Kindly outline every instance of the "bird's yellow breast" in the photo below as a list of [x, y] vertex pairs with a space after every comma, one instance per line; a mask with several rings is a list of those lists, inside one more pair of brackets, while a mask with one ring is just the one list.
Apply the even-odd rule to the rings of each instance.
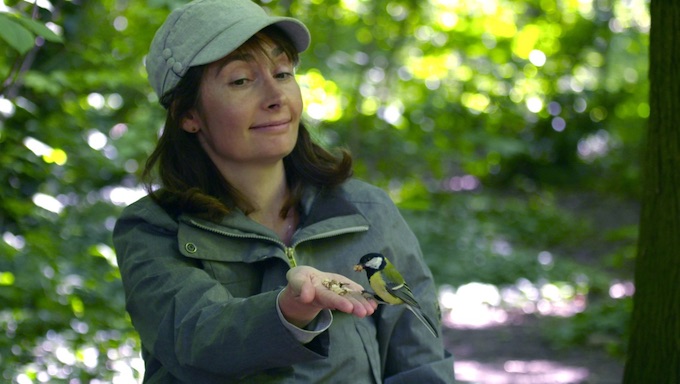
[[374, 273], [369, 280], [369, 284], [374, 291], [381, 299], [389, 304], [396, 305], [404, 303], [402, 300], [396, 297], [387, 291], [385, 281], [380, 273]]

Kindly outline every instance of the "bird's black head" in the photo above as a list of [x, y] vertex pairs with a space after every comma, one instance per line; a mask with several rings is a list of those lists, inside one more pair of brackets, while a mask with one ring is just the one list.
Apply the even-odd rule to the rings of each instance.
[[384, 256], [378, 253], [370, 253], [363, 256], [360, 260], [358, 265], [359, 265], [365, 269], [369, 272], [374, 272], [379, 271], [384, 269], [386, 265], [386, 260]]

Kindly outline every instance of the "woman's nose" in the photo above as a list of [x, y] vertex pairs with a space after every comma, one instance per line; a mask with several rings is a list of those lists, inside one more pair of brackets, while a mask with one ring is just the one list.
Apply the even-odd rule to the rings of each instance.
[[285, 102], [285, 92], [282, 85], [277, 78], [269, 78], [265, 81], [264, 92], [264, 105], [266, 109], [277, 109], [281, 107]]

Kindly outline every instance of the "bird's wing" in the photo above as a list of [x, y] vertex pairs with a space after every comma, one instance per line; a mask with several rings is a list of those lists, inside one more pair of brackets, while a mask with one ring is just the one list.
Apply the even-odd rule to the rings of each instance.
[[416, 308], [420, 308], [420, 307], [413, 294], [410, 288], [406, 283], [396, 284], [390, 282], [386, 282], [387, 291], [393, 295], [400, 299], [405, 303], [411, 306]]
[[406, 283], [403, 277], [395, 267], [386, 259], [387, 267], [381, 272], [383, 273], [387, 291], [411, 306], [418, 307], [419, 306], [410, 288]]

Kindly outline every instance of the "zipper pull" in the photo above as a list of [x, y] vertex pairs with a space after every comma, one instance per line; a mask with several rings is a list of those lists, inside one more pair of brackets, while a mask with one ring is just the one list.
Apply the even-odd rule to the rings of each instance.
[[286, 247], [286, 248], [285, 252], [288, 259], [289, 264], [291, 267], [292, 268], [297, 266], [297, 263], [295, 259], [295, 252], [293, 247]]

